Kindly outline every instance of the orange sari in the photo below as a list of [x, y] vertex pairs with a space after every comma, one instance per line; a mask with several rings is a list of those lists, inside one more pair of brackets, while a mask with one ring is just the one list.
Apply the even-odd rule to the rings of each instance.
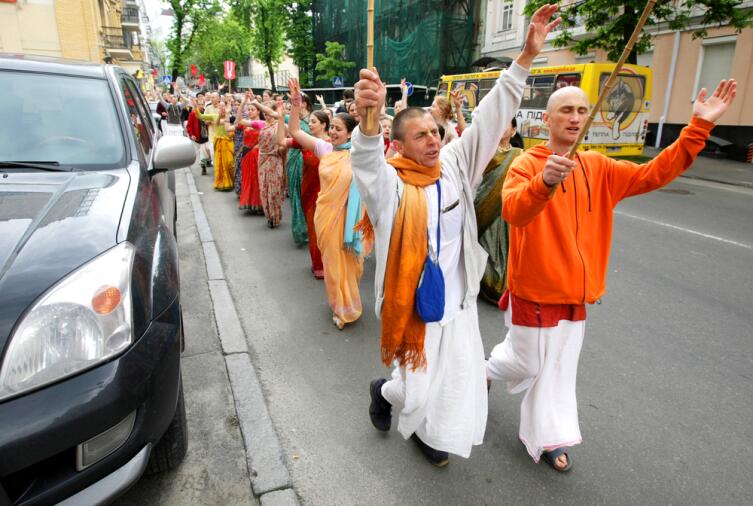
[[348, 197], [352, 176], [349, 149], [328, 153], [322, 157], [319, 165], [320, 191], [317, 199], [314, 220], [317, 242], [322, 256], [325, 286], [329, 303], [335, 315], [345, 323], [356, 321], [362, 313], [362, 306], [358, 284], [363, 272], [363, 257], [369, 254], [372, 245], [364, 243], [362, 255], [358, 255], [344, 247], [344, 230]]

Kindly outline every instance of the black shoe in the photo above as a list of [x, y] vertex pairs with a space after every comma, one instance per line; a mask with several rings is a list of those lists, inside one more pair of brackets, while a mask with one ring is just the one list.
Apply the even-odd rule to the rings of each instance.
[[433, 465], [437, 467], [445, 467], [449, 462], [449, 457], [448, 452], [441, 451], [433, 449], [425, 443], [414, 433], [411, 438], [417, 445], [428, 461]]
[[382, 385], [388, 380], [381, 378], [373, 380], [370, 384], [370, 391], [371, 403], [369, 409], [370, 419], [375, 428], [385, 432], [390, 430], [391, 424], [391, 404], [385, 400], [381, 393]]

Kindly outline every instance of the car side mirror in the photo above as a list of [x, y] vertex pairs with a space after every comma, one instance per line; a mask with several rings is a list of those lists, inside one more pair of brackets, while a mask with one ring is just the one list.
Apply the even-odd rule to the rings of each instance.
[[153, 165], [150, 173], [177, 169], [192, 166], [195, 162], [195, 152], [193, 144], [188, 138], [180, 136], [163, 136], [158, 140], [153, 160]]

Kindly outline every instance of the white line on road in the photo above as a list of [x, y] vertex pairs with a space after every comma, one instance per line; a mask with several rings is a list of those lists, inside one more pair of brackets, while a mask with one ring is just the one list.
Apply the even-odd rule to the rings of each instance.
[[746, 195], [753, 195], [753, 188], [731, 185], [733, 184], [720, 183], [712, 181], [694, 179], [689, 177], [681, 176], [674, 182], [690, 185], [721, 190]]
[[646, 218], [637, 216], [620, 211], [615, 211], [615, 214], [665, 227], [681, 231], [706, 238], [711, 239], [728, 244], [744, 248], [749, 250], [753, 250], [753, 246], [743, 243], [708, 234], [703, 233], [690, 229], [667, 223], [653, 220]]

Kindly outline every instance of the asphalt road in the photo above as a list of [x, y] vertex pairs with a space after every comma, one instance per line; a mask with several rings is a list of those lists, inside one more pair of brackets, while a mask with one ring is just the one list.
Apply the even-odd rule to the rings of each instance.
[[[265, 218], [241, 214], [233, 193], [213, 192], [210, 177], [193, 170], [219, 253], [299, 498], [307, 504], [748, 504], [753, 494], [753, 343], [751, 300], [753, 293], [753, 194], [751, 190], [686, 179], [671, 184], [666, 190], [625, 201], [617, 209], [607, 294], [600, 305], [591, 306], [579, 371], [578, 394], [583, 443], [571, 451], [575, 466], [569, 475], [559, 475], [544, 465], [534, 465], [516, 437], [520, 396], [509, 396], [499, 384], [492, 388], [486, 440], [467, 460], [451, 456], [450, 465], [441, 471], [429, 465], [410, 441], [404, 441], [394, 429], [386, 437], [371, 427], [368, 417], [368, 383], [372, 378], [389, 375], [378, 359], [379, 324], [373, 313], [373, 259], [368, 259], [361, 287], [365, 310], [362, 319], [341, 333], [333, 326], [322, 282], [312, 278], [307, 249], [293, 246], [287, 207], [281, 228], [268, 230]], [[504, 336], [501, 314], [492, 306], [480, 302], [481, 329], [487, 353]]]

